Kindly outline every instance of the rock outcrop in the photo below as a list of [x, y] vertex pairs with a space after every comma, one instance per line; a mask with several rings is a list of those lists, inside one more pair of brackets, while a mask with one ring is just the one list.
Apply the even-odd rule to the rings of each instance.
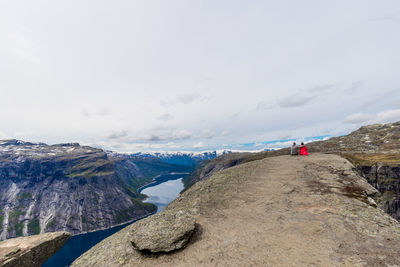
[[167, 211], [162, 213], [151, 216], [136, 223], [130, 228], [131, 242], [134, 248], [145, 253], [149, 252], [153, 253], [162, 252], [168, 252], [179, 249], [185, 246], [189, 240], [195, 229], [195, 220], [192, 216], [182, 211], [174, 212]]
[[165, 173], [191, 171], [189, 167], [172, 165], [155, 158], [148, 159], [110, 153], [93, 147], [83, 146], [74, 143], [70, 144], [48, 145], [41, 143], [32, 143], [15, 140], [2, 140], [0, 144], [0, 240], [15, 237], [55, 231], [67, 231], [73, 234], [106, 228], [142, 217], [151, 214], [156, 210], [156, 206], [140, 201], [145, 197], [137, 192], [138, 188], [152, 181], [153, 177]]
[[52, 233], [49, 233], [24, 237], [15, 238], [0, 242], [0, 267], [38, 267], [59, 250], [69, 238], [71, 234], [64, 232], [56, 232]]
[[400, 143], [400, 121], [395, 123], [379, 124], [364, 126], [357, 130], [345, 136], [335, 137], [328, 140], [314, 142], [307, 145], [312, 151], [316, 152], [345, 153], [343, 152], [358, 153], [399, 153]]
[[[172, 253], [160, 253], [153, 255], [140, 252], [131, 244], [133, 224], [101, 242], [77, 259], [72, 266], [255, 266], [400, 266], [398, 254], [400, 250], [400, 224], [383, 211], [377, 207], [373, 199], [379, 192], [354, 170], [354, 166], [340, 156], [314, 153], [307, 157], [276, 156], [253, 161], [216, 172], [210, 177], [195, 184], [168, 206], [164, 211], [172, 214], [184, 211], [194, 217], [197, 224], [196, 230], [185, 248]], [[156, 217], [151, 215], [147, 224]]]
[[368, 182], [378, 190], [382, 194], [376, 200], [380, 208], [381, 208], [394, 218], [400, 221], [400, 154], [396, 156], [392, 154], [381, 155], [383, 154], [366, 155], [364, 154], [351, 154], [353, 155], [344, 154], [348, 158], [354, 163], [359, 174], [366, 178]]
[[[400, 219], [400, 122], [385, 124], [376, 124], [362, 127], [346, 136], [335, 137], [327, 140], [314, 142], [307, 144], [311, 153], [319, 152], [337, 154], [351, 161], [357, 168], [359, 174], [365, 177], [382, 195], [379, 199], [375, 199], [380, 207], [396, 219]], [[289, 154], [289, 148], [279, 150], [254, 153], [233, 153], [228, 155], [224, 155], [212, 160], [201, 163], [193, 173], [185, 178], [185, 188], [188, 188], [195, 183], [202, 180], [207, 179], [216, 172], [234, 166], [253, 161], [276, 156]]]
[[[351, 154], [361, 153], [369, 155], [372, 154], [385, 154], [385, 161], [390, 160], [400, 163], [400, 122], [385, 124], [377, 124], [365, 126], [345, 136], [335, 137], [322, 141], [318, 141], [306, 144], [310, 152], [331, 153], [340, 154], [344, 153]], [[290, 154], [290, 148], [284, 148], [273, 151], [265, 151], [257, 153], [232, 153], [220, 156], [212, 160], [200, 163], [192, 174], [184, 179], [185, 184], [185, 188], [188, 188], [197, 182], [208, 178], [214, 173], [227, 168], [256, 160], [260, 160], [269, 157], [284, 155]]]

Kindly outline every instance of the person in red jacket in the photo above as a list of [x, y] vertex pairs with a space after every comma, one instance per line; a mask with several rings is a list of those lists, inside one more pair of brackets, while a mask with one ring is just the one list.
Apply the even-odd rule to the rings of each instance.
[[300, 146], [300, 153], [298, 154], [305, 156], [305, 155], [309, 155], [307, 147], [305, 146], [303, 142], [302, 142]]

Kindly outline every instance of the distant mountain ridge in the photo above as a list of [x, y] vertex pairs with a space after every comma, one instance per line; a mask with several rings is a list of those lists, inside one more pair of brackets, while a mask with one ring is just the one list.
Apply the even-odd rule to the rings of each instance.
[[202, 161], [205, 160], [210, 160], [215, 158], [220, 155], [226, 154], [230, 154], [232, 152], [224, 150], [220, 152], [215, 151], [207, 152], [173, 152], [157, 153], [159, 152], [151, 153], [145, 153], [141, 152], [132, 154], [130, 155], [143, 158], [157, 158], [164, 162], [172, 164], [190, 166], [194, 167]]
[[101, 149], [85, 146], [81, 146], [77, 143], [71, 143], [51, 145], [13, 140], [0, 140], [0, 239], [5, 239], [13, 237], [55, 231], [67, 231], [74, 234], [99, 229], [106, 228], [148, 215], [155, 211], [156, 206], [140, 201], [145, 197], [137, 192], [138, 188], [152, 181], [155, 176], [172, 172], [190, 172], [193, 168], [189, 166], [171, 164], [156, 158], [147, 158], [118, 154], [109, 154]]

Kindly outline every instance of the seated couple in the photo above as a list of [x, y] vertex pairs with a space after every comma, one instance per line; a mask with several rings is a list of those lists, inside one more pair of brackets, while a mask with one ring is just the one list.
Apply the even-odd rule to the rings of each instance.
[[291, 147], [291, 154], [292, 156], [297, 155], [309, 155], [307, 147], [305, 146], [303, 142], [302, 142], [300, 146], [296, 145], [295, 141]]

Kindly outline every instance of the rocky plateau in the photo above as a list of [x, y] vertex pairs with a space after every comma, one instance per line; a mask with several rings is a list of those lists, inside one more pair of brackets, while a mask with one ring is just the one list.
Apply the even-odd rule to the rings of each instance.
[[[208, 178], [196, 183], [177, 198], [158, 216], [154, 215], [146, 218], [146, 227], [137, 227], [135, 223], [99, 243], [76, 260], [71, 266], [399, 266], [400, 236], [400, 224], [377, 206], [374, 199], [380, 193], [362, 177], [358, 173], [349, 161], [335, 154], [313, 153], [307, 157], [276, 156], [248, 162], [216, 172]], [[195, 219], [196, 229], [185, 247], [168, 253], [164, 252], [152, 253], [140, 251], [134, 244], [137, 236], [148, 236], [151, 245], [173, 241], [174, 235], [162, 234], [174, 230], [176, 218], [172, 214], [187, 213]], [[159, 217], [168, 212], [168, 221], [161, 232], [158, 225]]]

